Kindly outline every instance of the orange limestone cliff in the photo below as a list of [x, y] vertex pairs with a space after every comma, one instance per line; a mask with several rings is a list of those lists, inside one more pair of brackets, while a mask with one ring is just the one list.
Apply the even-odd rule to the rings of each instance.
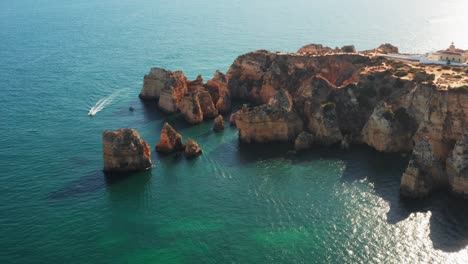
[[133, 129], [120, 129], [115, 131], [111, 131], [107, 130], [103, 132], [103, 149], [104, 171], [107, 172], [115, 172], [119, 173], [137, 171], [149, 169], [152, 165], [151, 160], [151, 151], [149, 146], [145, 141], [141, 139], [137, 131]]
[[[297, 150], [309, 149], [314, 145], [326, 145], [339, 144], [345, 149], [351, 144], [365, 144], [381, 152], [393, 152], [412, 153], [411, 159], [401, 181], [401, 196], [418, 197], [429, 195], [433, 190], [446, 189], [468, 197], [468, 186], [466, 176], [466, 135], [468, 120], [468, 79], [462, 76], [455, 82], [450, 77], [461, 69], [444, 70], [444, 74], [439, 74], [438, 66], [422, 66], [415, 63], [390, 60], [381, 55], [387, 53], [398, 53], [398, 48], [390, 44], [384, 44], [373, 50], [357, 52], [352, 45], [334, 49], [315, 44], [303, 46], [297, 53], [268, 52], [264, 50], [254, 51], [240, 56], [233, 62], [226, 75], [216, 72], [213, 78], [204, 85], [201, 77], [189, 84], [191, 93], [171, 93], [175, 103], [185, 119], [192, 124], [200, 123], [205, 118], [211, 118], [231, 110], [231, 98], [250, 103], [251, 107], [243, 106], [241, 110], [231, 114], [230, 123], [239, 129], [239, 141], [247, 143], [264, 143], [278, 141], [294, 142]], [[160, 80], [165, 78], [174, 80], [167, 71], [157, 70], [145, 77], [148, 86], [161, 87]], [[160, 105], [163, 92], [170, 82], [164, 81], [164, 89], [160, 89]]]

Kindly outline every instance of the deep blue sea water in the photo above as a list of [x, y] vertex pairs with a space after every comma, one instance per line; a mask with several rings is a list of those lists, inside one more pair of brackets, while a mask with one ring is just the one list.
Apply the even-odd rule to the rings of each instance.
[[[137, 99], [144, 75], [153, 65], [183, 71], [192, 79], [201, 73], [208, 80], [217, 68], [225, 72], [237, 56], [250, 50], [294, 51], [304, 44], [321, 43], [334, 47], [354, 43], [358, 49], [371, 49], [386, 41], [398, 45], [402, 52], [421, 53], [447, 47], [452, 40], [460, 47], [468, 48], [466, 9], [468, 4], [465, 0], [438, 1], [434, 0], [276, 1], [254, 0], [215, 1], [123, 0], [119, 1], [5, 0], [0, 2], [0, 207], [0, 263], [468, 263], [468, 205], [465, 201], [440, 193], [424, 201], [404, 201], [399, 198], [399, 182], [406, 160], [398, 155], [383, 155], [363, 147], [354, 147], [349, 151], [327, 148], [318, 148], [304, 154], [293, 154], [289, 145], [248, 146], [238, 145], [236, 129], [230, 128], [219, 134], [211, 132], [212, 122], [190, 127], [176, 116], [166, 116], [158, 112], [153, 104], [144, 105]], [[153, 154], [154, 169], [122, 180], [108, 181], [102, 175], [102, 130], [124, 127], [135, 127], [153, 148], [156, 144], [162, 124], [168, 120], [185, 136], [197, 139], [205, 153], [195, 160]], [[102, 98], [113, 99], [94, 117], [87, 116], [87, 110]], [[127, 111], [131, 104], [137, 111]]]

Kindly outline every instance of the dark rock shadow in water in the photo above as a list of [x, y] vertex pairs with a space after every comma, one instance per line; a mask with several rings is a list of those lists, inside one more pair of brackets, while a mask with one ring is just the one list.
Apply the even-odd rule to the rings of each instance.
[[48, 195], [48, 199], [57, 200], [65, 199], [70, 198], [82, 197], [99, 191], [109, 186], [120, 183], [130, 177], [134, 176], [134, 173], [117, 173], [105, 173], [102, 171], [97, 171], [86, 175], [76, 180], [69, 183], [65, 186], [53, 192]]

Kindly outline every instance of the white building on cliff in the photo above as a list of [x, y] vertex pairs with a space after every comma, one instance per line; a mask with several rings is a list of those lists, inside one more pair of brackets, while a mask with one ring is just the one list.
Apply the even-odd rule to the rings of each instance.
[[426, 58], [429, 60], [436, 61], [442, 61], [446, 62], [450, 61], [450, 63], [468, 63], [468, 50], [464, 50], [456, 48], [453, 42], [452, 42], [448, 49], [444, 50], [442, 50], [432, 53], [428, 54]]

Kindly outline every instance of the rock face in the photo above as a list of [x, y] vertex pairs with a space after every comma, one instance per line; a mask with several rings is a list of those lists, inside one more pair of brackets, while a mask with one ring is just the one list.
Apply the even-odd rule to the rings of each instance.
[[362, 132], [363, 134], [363, 139], [366, 144], [373, 147], [377, 150], [383, 152], [410, 152], [413, 147], [412, 138], [416, 130], [416, 122], [407, 114], [405, 109], [401, 108], [394, 112], [391, 106], [387, 106], [382, 101], [374, 110], [372, 115], [364, 127]]
[[323, 54], [336, 51], [336, 48], [335, 50], [329, 47], [324, 46], [320, 44], [309, 44], [300, 48], [297, 52], [298, 53], [307, 53], [317, 55]]
[[291, 141], [295, 139], [297, 135], [303, 130], [303, 124], [302, 120], [296, 112], [292, 110], [292, 98], [286, 90], [281, 90], [270, 100], [269, 104], [255, 107], [251, 110], [243, 112], [239, 112], [236, 117], [236, 125], [239, 130], [239, 139], [243, 142], [249, 143], [254, 142], [263, 143], [275, 141]]
[[150, 72], [144, 76], [143, 88], [142, 89], [139, 96], [141, 99], [148, 100], [156, 100], [160, 98], [160, 93], [164, 86], [166, 81], [169, 80], [174, 73], [161, 68], [155, 68], [151, 68]]
[[468, 134], [465, 134], [462, 138], [457, 141], [451, 154], [446, 163], [449, 182], [450, 187], [453, 192], [465, 196], [463, 197], [468, 197]]
[[314, 141], [314, 138], [312, 134], [302, 131], [297, 137], [294, 142], [295, 150], [298, 151], [306, 150], [311, 148]]
[[[338, 143], [347, 148], [349, 144], [366, 144], [382, 152], [413, 152], [413, 157], [402, 177], [401, 192], [403, 196], [416, 197], [427, 195], [434, 189], [449, 188], [454, 192], [466, 195], [466, 178], [464, 133], [468, 130], [468, 93], [466, 89], [444, 88], [436, 85], [441, 80], [429, 74], [431, 66], [419, 67], [398, 64], [380, 56], [379, 53], [398, 53], [398, 48], [386, 43], [376, 49], [356, 53], [353, 46], [332, 49], [321, 45], [312, 44], [303, 47], [296, 53], [273, 53], [263, 50], [251, 52], [238, 57], [225, 75], [218, 71], [205, 85], [201, 77], [187, 84], [185, 77], [160, 69], [149, 73], [147, 80], [148, 94], [155, 97], [159, 89], [161, 108], [171, 112], [178, 107], [188, 122], [195, 124], [206, 118], [211, 118], [231, 110], [231, 101], [236, 99], [250, 102], [254, 107], [249, 109], [246, 105], [230, 117], [230, 123], [238, 127], [240, 141], [248, 143], [258, 142], [263, 143], [278, 141], [295, 141], [298, 149], [307, 148], [311, 140], [316, 144], [328, 145]], [[193, 90], [192, 94], [184, 95], [189, 90]]]
[[184, 147], [181, 135], [175, 131], [175, 129], [167, 123], [165, 123], [163, 127], [161, 132], [160, 139], [156, 147], [156, 151], [162, 153], [169, 153], [182, 150], [184, 149]]
[[241, 99], [250, 101], [259, 104], [266, 104], [280, 89], [285, 89], [295, 98], [299, 90], [311, 87], [313, 79], [317, 77], [322, 77], [335, 87], [340, 87], [359, 80], [359, 71], [365, 63], [369, 62], [369, 58], [365, 56], [354, 54], [339, 54], [331, 56], [315, 56], [295, 54], [272, 53], [265, 51], [255, 51], [238, 57], [234, 62], [227, 74], [229, 90], [233, 99]]
[[425, 138], [416, 145], [413, 150], [412, 158], [407, 169], [403, 174], [401, 181], [400, 191], [402, 196], [411, 197], [423, 197], [428, 195], [433, 190], [438, 189], [447, 185], [447, 180], [444, 176], [444, 168], [442, 162], [434, 155], [433, 148], [428, 138]]
[[198, 75], [196, 79], [192, 81], [187, 81], [187, 88], [189, 92], [192, 92], [204, 90], [204, 88], [203, 79], [201, 75]]
[[385, 54], [397, 54], [399, 53], [399, 49], [396, 47], [388, 43], [387, 43], [380, 45], [377, 49], [378, 52]]
[[191, 124], [198, 124], [202, 122], [203, 120], [203, 114], [199, 99], [199, 92], [191, 92], [185, 94], [179, 104], [179, 109], [183, 116], [186, 121]]
[[164, 86], [160, 91], [160, 95], [158, 105], [161, 110], [168, 113], [175, 113], [178, 109], [178, 105], [182, 98], [184, 94], [188, 91], [187, 84], [187, 79], [182, 71], [178, 71], [170, 74], [169, 78], [164, 82]]
[[204, 118], [209, 119], [216, 118], [214, 117], [218, 116], [218, 111], [215, 106], [213, 102], [212, 98], [209, 92], [204, 90], [198, 92], [198, 95], [202, 112]]
[[[334, 144], [340, 142], [343, 138], [339, 127], [337, 115], [335, 109], [335, 103], [327, 103], [320, 106], [320, 108], [315, 111], [309, 110], [306, 113], [308, 123], [307, 127], [309, 131], [313, 134], [318, 144], [325, 145], [329, 145]], [[308, 109], [311, 106], [307, 106]]]
[[239, 114], [244, 113], [248, 111], [248, 106], [245, 104], [243, 104], [242, 108], [234, 113], [230, 115], [230, 126], [237, 126], [236, 124], [236, 120]]
[[186, 158], [193, 158], [201, 154], [202, 152], [201, 148], [198, 145], [194, 140], [189, 138], [186, 143], [184, 151]]
[[205, 86], [206, 90], [211, 94], [212, 100], [216, 107], [219, 113], [228, 113], [231, 109], [231, 102], [230, 95], [227, 84], [227, 79], [225, 75], [217, 70], [213, 78], [207, 82]]
[[224, 130], [224, 120], [223, 116], [220, 115], [214, 119], [214, 123], [213, 130], [217, 132]]
[[145, 170], [150, 168], [152, 164], [151, 161], [151, 151], [149, 146], [145, 141], [141, 139], [137, 131], [133, 129], [120, 129], [115, 131], [111, 131], [107, 130], [103, 132], [103, 148], [104, 170], [106, 172], [123, 173], [128, 172]]

